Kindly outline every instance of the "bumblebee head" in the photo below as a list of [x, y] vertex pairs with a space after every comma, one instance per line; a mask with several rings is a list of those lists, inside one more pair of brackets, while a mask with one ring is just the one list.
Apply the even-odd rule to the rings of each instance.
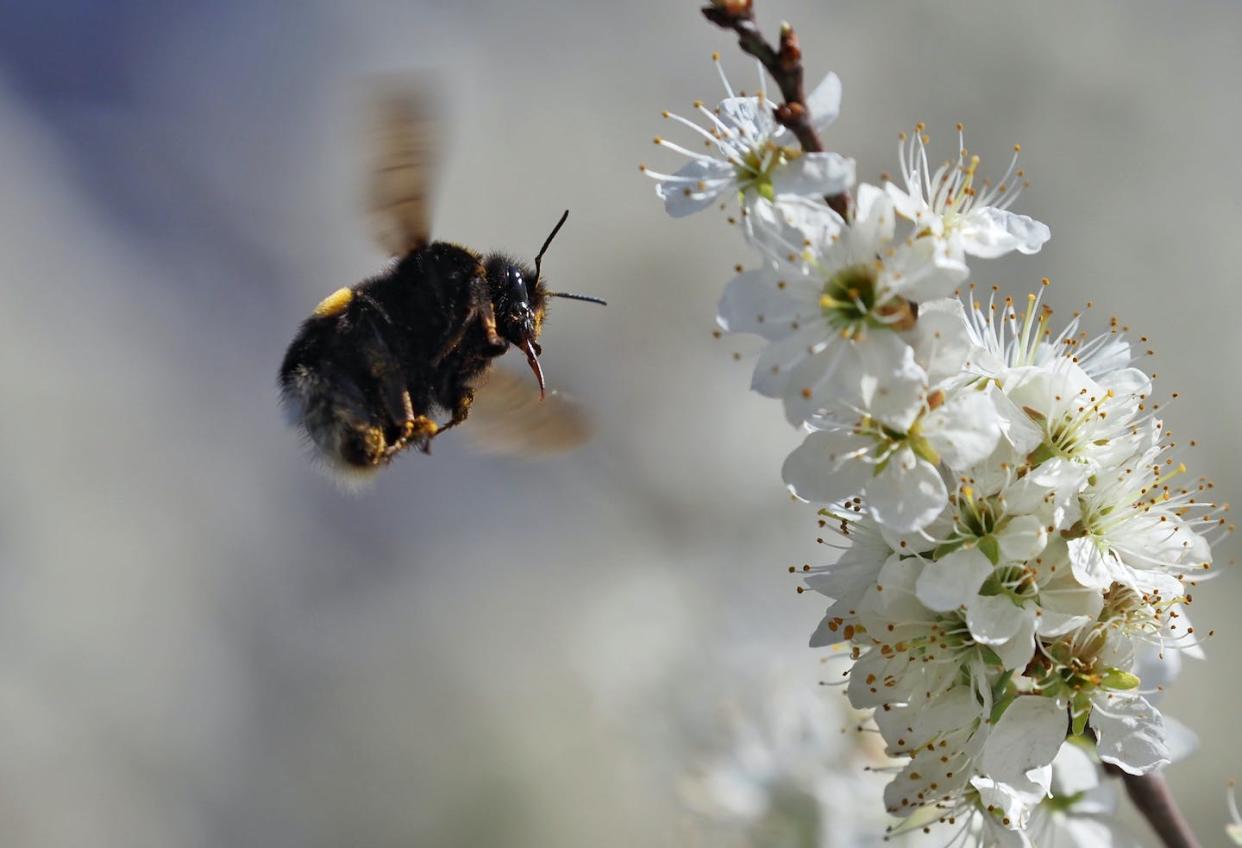
[[496, 314], [498, 334], [510, 342], [522, 348], [527, 341], [533, 342], [538, 336], [542, 315], [542, 298], [537, 279], [531, 271], [519, 263], [511, 261], [501, 261], [488, 277], [499, 277], [492, 281], [493, 303]]
[[540, 333], [547, 297], [560, 297], [604, 304], [603, 300], [583, 295], [546, 291], [541, 274], [541, 261], [549, 246], [569, 215], [566, 210], [545, 241], [536, 257], [533, 271], [525, 265], [504, 257], [496, 256], [488, 260], [486, 268], [491, 290], [499, 335], [525, 352], [531, 369], [539, 383], [542, 397], [544, 393], [544, 378], [538, 356], [543, 352], [536, 339]]
[[543, 391], [543, 375], [538, 359], [541, 349], [537, 342], [542, 322], [544, 298], [537, 274], [523, 264], [504, 256], [495, 255], [486, 260], [486, 271], [496, 323], [496, 332], [502, 339], [524, 351], [531, 367]]

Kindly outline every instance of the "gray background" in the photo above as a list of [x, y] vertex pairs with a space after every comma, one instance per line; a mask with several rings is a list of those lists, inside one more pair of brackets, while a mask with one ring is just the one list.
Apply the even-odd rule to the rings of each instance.
[[[709, 52], [721, 49], [737, 86], [753, 87], [752, 66], [686, 2], [119, 3], [7, 3], [0, 10], [0, 469], [0, 840], [11, 846], [614, 846], [683, 844], [685, 827], [670, 780], [705, 740], [701, 716], [731, 687], [730, 659], [747, 648], [800, 653], [823, 605], [794, 593], [785, 565], [819, 557], [810, 509], [790, 504], [779, 479], [780, 460], [797, 441], [774, 404], [747, 393], [746, 343], [710, 339], [714, 303], [732, 266], [748, 254], [716, 215], [668, 221], [637, 165], [676, 166], [649, 138], [670, 131], [658, 113], [720, 95]], [[1033, 184], [1020, 208], [1051, 224], [1053, 239], [1039, 256], [977, 265], [978, 281], [1021, 295], [1047, 274], [1060, 316], [1090, 299], [1153, 339], [1160, 387], [1184, 394], [1166, 416], [1176, 437], [1199, 439], [1190, 464], [1237, 492], [1239, 255], [1242, 7], [1234, 3], [758, 2], [767, 31], [785, 16], [798, 25], [812, 78], [833, 68], [845, 82], [844, 112], [828, 143], [858, 159], [863, 179], [895, 168], [896, 132], [922, 119], [947, 154], [957, 119], [994, 174], [1018, 140]], [[368, 72], [437, 68], [452, 115], [435, 235], [531, 255], [563, 207], [574, 213], [544, 266], [554, 285], [601, 294], [609, 308], [557, 303], [544, 337], [548, 378], [591, 405], [599, 437], [576, 455], [539, 464], [477, 457], [455, 437], [393, 466], [364, 497], [344, 497], [312, 469], [275, 408], [274, 372], [295, 325], [322, 295], [381, 267], [358, 213], [357, 81]], [[1196, 594], [1197, 622], [1218, 628], [1208, 664], [1191, 664], [1165, 706], [1201, 733], [1204, 748], [1169, 774], [1207, 845], [1222, 840], [1224, 779], [1240, 772], [1237, 581], [1232, 574]]]

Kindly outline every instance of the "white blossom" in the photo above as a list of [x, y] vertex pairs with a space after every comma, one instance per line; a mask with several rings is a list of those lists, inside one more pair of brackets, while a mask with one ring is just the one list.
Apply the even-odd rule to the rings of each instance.
[[883, 754], [870, 743], [871, 734], [844, 733], [845, 726], [857, 722], [845, 704], [807, 676], [805, 667], [796, 675], [793, 668], [782, 666], [749, 676], [746, 697], [731, 702], [727, 713], [729, 730], [721, 746], [692, 767], [681, 780], [681, 795], [687, 805], [706, 820], [753, 846], [795, 845], [828, 848], [841, 844], [881, 846], [888, 820], [879, 802], [883, 782], [860, 771], [864, 766], [881, 764]]
[[877, 392], [861, 417], [851, 426], [823, 424], [829, 428], [812, 432], [786, 460], [782, 474], [791, 491], [802, 500], [829, 503], [862, 493], [873, 518], [883, 527], [899, 533], [921, 530], [937, 517], [946, 506], [948, 493], [940, 468], [941, 462], [951, 470], [965, 470], [992, 454], [1002, 434], [990, 396], [982, 392], [965, 391], [947, 398], [940, 392], [929, 394], [921, 383], [902, 388], [923, 406], [914, 408], [903, 395], [894, 403], [893, 395]]
[[[768, 98], [761, 68], [758, 96], [737, 96], [717, 63], [727, 96], [714, 110], [697, 101], [694, 108], [706, 120], [706, 126], [665, 111], [665, 117], [682, 125], [705, 142], [706, 152], [698, 152], [659, 136], [656, 143], [690, 160], [674, 174], [663, 174], [643, 167], [644, 172], [657, 180], [656, 190], [669, 214], [679, 218], [737, 198], [746, 238], [773, 260], [797, 262], [809, 242], [820, 242], [839, 232], [844, 221], [822, 201], [824, 196], [839, 194], [854, 184], [855, 162], [832, 152], [801, 152], [791, 132], [774, 119], [774, 103]], [[828, 74], [808, 98], [812, 125], [820, 131], [832, 123], [840, 111], [841, 83], [835, 74]]]
[[854, 222], [842, 232], [809, 248], [807, 272], [785, 262], [741, 273], [728, 284], [718, 310], [718, 322], [726, 331], [754, 333], [770, 341], [756, 361], [751, 387], [763, 395], [782, 399], [790, 423], [800, 424], [830, 405], [886, 403], [899, 406], [894, 411], [905, 416], [915, 411], [926, 375], [898, 331], [913, 324], [912, 302], [946, 293], [958, 281], [928, 264], [921, 244], [894, 241], [894, 216], [891, 201], [875, 186], [861, 185], [858, 192]]
[[[1211, 548], [1191, 523], [1199, 516], [1186, 512], [1193, 507], [1194, 492], [1172, 490], [1166, 483], [1186, 471], [1184, 464], [1164, 472], [1159, 461], [1164, 447], [1156, 443], [1115, 469], [1097, 471], [1097, 482], [1079, 494], [1079, 517], [1069, 532], [1075, 536], [1068, 544], [1075, 577], [1084, 585], [1104, 589], [1116, 582], [1169, 601], [1181, 597], [1183, 589], [1178, 577], [1199, 571], [1212, 562]], [[1159, 423], [1152, 423], [1152, 441], [1159, 437]]]
[[1024, 187], [1024, 174], [1016, 169], [1020, 147], [1015, 144], [1013, 160], [1001, 180], [994, 186], [978, 179], [979, 156], [969, 156], [959, 124], [957, 160], [945, 162], [933, 172], [928, 163], [925, 131], [921, 123], [910, 136], [903, 135], [899, 151], [900, 167], [904, 188], [889, 182], [885, 187], [900, 214], [913, 222], [917, 235], [933, 242], [932, 261], [942, 269], [966, 269], [965, 255], [993, 259], [1015, 250], [1027, 254], [1036, 253], [1051, 236], [1047, 226], [1026, 216], [1008, 211]]

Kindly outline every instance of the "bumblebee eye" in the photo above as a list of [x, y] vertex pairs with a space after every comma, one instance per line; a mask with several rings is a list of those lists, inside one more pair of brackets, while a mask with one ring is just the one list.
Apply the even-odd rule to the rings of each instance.
[[516, 303], [524, 303], [528, 301], [529, 297], [524, 278], [520, 270], [516, 268], [510, 268], [508, 276], [510, 298]]

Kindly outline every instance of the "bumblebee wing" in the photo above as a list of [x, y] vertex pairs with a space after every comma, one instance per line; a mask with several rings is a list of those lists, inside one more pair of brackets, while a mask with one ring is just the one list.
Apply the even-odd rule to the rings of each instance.
[[476, 395], [464, 428], [475, 448], [486, 453], [511, 456], [539, 457], [568, 451], [586, 442], [593, 430], [586, 412], [581, 406], [558, 392], [550, 392], [542, 401], [537, 386], [528, 374], [520, 374], [503, 367], [493, 367], [475, 385]]
[[431, 226], [430, 199], [438, 149], [438, 126], [426, 86], [409, 80], [388, 79], [374, 85], [368, 110], [370, 118], [368, 145], [370, 158], [366, 201], [371, 225], [377, 242], [391, 256], [400, 257], [429, 243]]

